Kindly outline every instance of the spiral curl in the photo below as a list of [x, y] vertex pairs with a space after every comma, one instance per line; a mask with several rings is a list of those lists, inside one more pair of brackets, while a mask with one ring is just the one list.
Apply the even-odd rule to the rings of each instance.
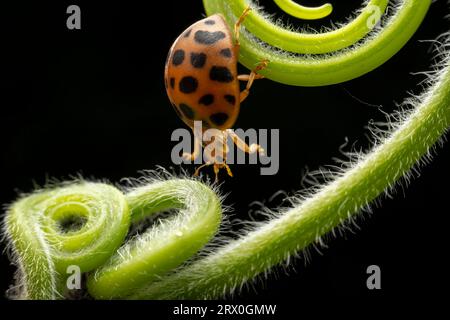
[[[93, 271], [88, 278], [88, 287], [90, 295], [96, 298], [123, 298], [143, 284], [147, 284], [187, 260], [208, 242], [217, 230], [221, 220], [221, 209], [220, 200], [216, 193], [207, 186], [197, 181], [186, 179], [169, 179], [165, 181], [155, 181], [132, 189], [125, 193], [114, 187], [107, 184], [90, 182], [78, 182], [37, 192], [17, 201], [9, 208], [4, 221], [4, 231], [19, 269], [19, 282], [12, 298], [23, 299], [55, 299], [67, 297], [66, 279], [68, 266], [78, 266], [82, 273]], [[176, 208], [179, 213], [153, 226], [143, 234], [123, 243], [131, 224], [136, 224], [155, 213]], [[75, 229], [65, 229], [64, 224], [72, 219], [83, 222]]]
[[[121, 244], [129, 228], [130, 220], [128, 205], [124, 195], [114, 187], [99, 183], [82, 182], [35, 193], [15, 202], [9, 209], [5, 218], [5, 232], [14, 252], [21, 274], [17, 299], [54, 299], [64, 296], [65, 286], [64, 279], [68, 266], [75, 265], [79, 267], [82, 272], [88, 272], [104, 263]], [[78, 230], [63, 230], [62, 225], [68, 218], [86, 221]]]

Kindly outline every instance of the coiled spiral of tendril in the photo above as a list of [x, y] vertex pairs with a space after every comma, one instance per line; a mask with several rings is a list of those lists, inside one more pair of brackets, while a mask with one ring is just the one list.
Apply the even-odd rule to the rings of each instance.
[[[221, 219], [221, 211], [220, 200], [210, 188], [199, 182], [186, 179], [170, 179], [162, 182], [156, 182], [132, 189], [125, 194], [115, 187], [102, 183], [78, 182], [34, 193], [16, 202], [9, 208], [4, 223], [4, 229], [19, 268], [20, 276], [15, 298], [30, 299], [55, 299], [64, 297], [66, 292], [66, 278], [68, 267], [77, 266], [82, 273], [94, 270], [88, 278], [89, 293], [98, 298], [123, 298], [141, 285], [150, 283], [153, 279], [176, 267], [197, 252], [215, 234]], [[136, 223], [155, 213], [170, 209], [178, 209], [178, 213], [123, 244], [131, 223]]]

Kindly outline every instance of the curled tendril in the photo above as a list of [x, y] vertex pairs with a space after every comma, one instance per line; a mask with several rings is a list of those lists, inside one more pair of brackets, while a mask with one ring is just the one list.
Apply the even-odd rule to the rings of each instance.
[[306, 7], [296, 3], [291, 0], [273, 0], [282, 10], [291, 15], [298, 18], [308, 20], [314, 20], [323, 18], [331, 14], [333, 8], [331, 4], [325, 4], [319, 7]]
[[405, 102], [402, 110], [388, 118], [389, 130], [372, 128], [372, 132], [377, 142], [368, 154], [354, 154], [348, 163], [344, 163], [341, 171], [329, 173], [324, 177], [328, 182], [301, 193], [291, 199], [293, 206], [287, 209], [279, 209], [274, 212], [268, 212], [270, 220], [244, 232], [241, 237], [219, 248], [202, 259], [137, 291], [132, 297], [138, 299], [205, 299], [222, 297], [239, 289], [260, 274], [265, 274], [274, 266], [290, 259], [312, 244], [324, 245], [323, 237], [334, 231], [336, 227], [350, 225], [357, 213], [368, 207], [371, 202], [385, 192], [388, 194], [403, 179], [408, 182], [413, 172], [430, 159], [435, 144], [443, 141], [441, 139], [450, 126], [450, 33], [444, 39], [444, 44], [439, 55], [442, 60], [436, 67], [436, 72], [430, 74], [428, 88], [421, 96], [412, 98]]
[[[82, 272], [88, 272], [105, 262], [116, 249], [121, 245], [128, 230], [130, 222], [128, 206], [124, 195], [114, 187], [103, 184], [85, 182], [34, 193], [14, 203], [9, 209], [5, 219], [5, 231], [16, 257], [17, 263], [20, 268], [22, 282], [18, 283], [17, 298], [38, 299], [55, 299], [64, 296], [64, 277], [67, 273], [67, 267], [71, 265], [77, 265]], [[86, 221], [78, 230], [65, 230], [61, 227], [67, 219], [76, 220]]]
[[309, 86], [320, 86], [339, 83], [356, 78], [380, 66], [401, 49], [412, 36], [421, 23], [431, 3], [431, 0], [399, 0], [393, 1], [392, 9], [383, 19], [383, 28], [376, 28], [388, 6], [389, 0], [370, 0], [355, 18], [337, 29], [322, 33], [303, 33], [287, 29], [270, 20], [267, 16], [250, 1], [242, 0], [227, 1], [223, 0], [203, 0], [207, 14], [222, 13], [231, 26], [249, 4], [255, 9], [247, 16], [243, 24], [248, 31], [241, 34], [240, 62], [250, 69], [263, 59], [268, 59], [271, 63], [261, 73], [269, 79], [290, 85]]
[[[221, 211], [220, 200], [210, 188], [199, 182], [191, 180], [169, 179], [135, 188], [124, 194], [116, 188], [102, 183], [80, 182], [35, 193], [18, 201], [11, 206], [6, 216], [4, 230], [9, 241], [21, 274], [14, 298], [27, 299], [57, 299], [65, 296], [67, 268], [72, 265], [78, 266], [83, 273], [97, 269], [88, 276], [88, 287], [91, 295], [97, 298], [123, 298], [141, 286], [150, 282], [188, 259], [207, 243], [217, 230], [221, 219]], [[121, 246], [129, 229], [130, 221], [134, 224], [155, 213], [169, 209], [178, 209], [178, 213]], [[67, 219], [86, 221], [78, 230], [65, 230], [61, 227]]]
[[137, 188], [127, 193], [126, 197], [131, 209], [132, 219], [135, 224], [150, 214], [174, 208], [180, 209], [178, 214], [153, 228], [133, 240], [128, 242], [115, 253], [110, 260], [89, 277], [88, 286], [90, 294], [98, 299], [126, 297], [159, 278], [166, 273], [177, 267], [191, 257], [209, 241], [218, 229], [221, 219], [221, 207], [220, 200], [210, 188], [196, 181], [187, 180], [172, 180], [154, 183]]

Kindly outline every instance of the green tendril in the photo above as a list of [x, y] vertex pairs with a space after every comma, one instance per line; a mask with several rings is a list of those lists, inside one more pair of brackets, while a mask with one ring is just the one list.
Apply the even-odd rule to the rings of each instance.
[[[241, 46], [240, 53], [240, 62], [251, 70], [263, 59], [268, 59], [270, 62], [267, 68], [259, 73], [274, 81], [292, 85], [305, 86], [320, 86], [339, 83], [356, 78], [380, 66], [401, 49], [412, 36], [422, 22], [432, 0], [400, 0], [395, 9], [385, 21], [385, 25], [381, 28], [375, 28], [380, 19], [382, 13], [386, 11], [388, 0], [371, 0], [358, 16], [342, 27], [329, 32], [313, 34], [300, 33], [285, 29], [266, 18], [260, 10], [254, 9], [246, 18], [243, 24], [249, 32], [242, 32], [240, 39]], [[203, 0], [207, 14], [221, 13], [232, 26], [248, 5], [245, 0], [226, 1], [222, 0]], [[315, 54], [315, 56], [295, 55], [292, 53]], [[360, 41], [366, 34], [368, 39]], [[367, 35], [371, 30], [374, 35]]]
[[306, 7], [298, 4], [291, 0], [273, 0], [282, 10], [291, 15], [298, 18], [308, 20], [313, 20], [320, 19], [326, 17], [331, 14], [333, 8], [331, 4], [325, 4], [319, 7]]
[[413, 109], [404, 114], [400, 122], [392, 123], [394, 131], [379, 138], [379, 143], [368, 154], [360, 155], [348, 169], [335, 175], [334, 179], [306, 198], [298, 199], [299, 203], [291, 209], [273, 213], [273, 218], [267, 222], [217, 250], [206, 257], [175, 273], [164, 278], [131, 296], [137, 299], [212, 299], [221, 297], [240, 288], [248, 282], [276, 265], [281, 263], [313, 243], [323, 244], [322, 237], [344, 222], [351, 220], [353, 216], [386, 190], [390, 189], [403, 177], [408, 177], [411, 169], [420, 162], [423, 156], [430, 156], [430, 151], [450, 126], [450, 57], [448, 54], [435, 83], [418, 99], [413, 101]]
[[133, 293], [143, 286], [147, 285], [181, 264], [191, 257], [209, 241], [218, 229], [221, 219], [221, 207], [220, 200], [213, 191], [206, 186], [198, 182], [189, 180], [171, 180], [140, 187], [128, 193], [126, 197], [130, 206], [133, 221], [138, 222], [149, 215], [170, 209], [180, 209], [178, 214], [153, 227], [145, 233], [127, 243], [102, 267], [89, 277], [88, 284], [89, 292], [93, 297], [103, 299], [125, 297]]
[[[24, 299], [57, 299], [65, 296], [65, 276], [70, 265], [78, 266], [83, 273], [99, 268], [88, 277], [88, 286], [91, 296], [98, 298], [107, 298], [124, 297], [140, 286], [149, 282], [181, 264], [188, 259], [207, 243], [217, 230], [221, 220], [221, 209], [220, 200], [210, 188], [196, 181], [175, 179], [135, 188], [125, 195], [114, 187], [99, 183], [82, 182], [40, 192], [26, 197], [13, 204], [8, 211], [5, 221], [5, 231], [22, 274], [19, 293], [15, 298]], [[127, 242], [120, 248], [129, 229], [130, 221], [135, 224], [152, 214], [171, 209], [178, 209], [179, 213], [152, 227], [146, 232]], [[67, 219], [84, 221], [83, 226], [77, 226], [76, 230], [64, 230]]]
[[[26, 197], [13, 204], [8, 211], [5, 220], [5, 231], [15, 254], [19, 265], [23, 283], [18, 283], [22, 287], [18, 298], [29, 299], [54, 299], [64, 296], [65, 278], [68, 266], [75, 265], [83, 272], [88, 272], [103, 264], [122, 243], [128, 230], [130, 221], [128, 206], [125, 197], [119, 190], [106, 184], [83, 182], [49, 190], [45, 190]], [[64, 224], [68, 219], [85, 221], [83, 225], [76, 230], [64, 230]]]

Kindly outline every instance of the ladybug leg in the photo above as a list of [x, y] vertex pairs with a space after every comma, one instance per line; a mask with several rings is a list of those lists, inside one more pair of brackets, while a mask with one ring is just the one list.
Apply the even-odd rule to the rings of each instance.
[[214, 167], [213, 167], [215, 175], [215, 182], [218, 182], [218, 175], [220, 168], [221, 167], [217, 164], [214, 164]]
[[250, 146], [245, 143], [235, 132], [229, 129], [227, 131], [228, 134], [232, 139], [235, 145], [240, 149], [246, 153], [252, 154], [256, 152], [260, 155], [264, 156], [265, 154], [265, 150], [259, 145], [255, 143], [251, 144]]
[[227, 144], [228, 134], [228, 130], [224, 130], [223, 132], [222, 130], [223, 135], [222, 144], [221, 148], [218, 150], [216, 150], [216, 157], [214, 160], [214, 162], [215, 182], [218, 182], [218, 174], [220, 170], [220, 169], [225, 168], [227, 172], [227, 173], [230, 177], [234, 177], [230, 168], [226, 163], [227, 155], [229, 151], [228, 148]]
[[224, 162], [223, 167], [225, 167], [226, 170], [228, 175], [231, 177], [233, 177], [233, 176], [232, 172], [229, 166], [225, 163]]
[[250, 90], [250, 89], [253, 84], [254, 80], [260, 79], [264, 78], [264, 76], [257, 73], [261, 70], [265, 69], [267, 66], [269, 62], [267, 59], [263, 59], [265, 60], [260, 61], [257, 66], [253, 69], [249, 75], [238, 75], [238, 80], [243, 81], [247, 81], [247, 83], [246, 87], [240, 94], [240, 102], [242, 102], [248, 97]]
[[200, 170], [203, 168], [212, 164], [211, 162], [206, 162], [206, 163], [198, 167], [195, 171], [194, 176], [199, 176]]
[[227, 172], [227, 173], [230, 177], [234, 177], [233, 176], [232, 172], [229, 166], [225, 163], [221, 164], [214, 164], [215, 182], [218, 182], [218, 175], [221, 168], [225, 168]]
[[240, 45], [239, 41], [240, 31], [240, 27], [248, 14], [249, 14], [252, 9], [248, 5], [242, 14], [236, 22], [234, 26], [234, 30], [235, 46], [235, 50], [236, 54], [238, 54]]
[[234, 177], [230, 168], [226, 163], [226, 159], [229, 151], [226, 143], [228, 136], [228, 130], [222, 131], [223, 135], [223, 141], [221, 138], [221, 146], [216, 146], [214, 150], [214, 154], [209, 155], [205, 155], [206, 157], [206, 162], [202, 165], [197, 168], [193, 176], [198, 176], [201, 169], [207, 166], [212, 165], [214, 170], [215, 176], [215, 182], [218, 182], [218, 176], [221, 168], [225, 168], [229, 176]]
[[200, 138], [196, 135], [194, 135], [194, 151], [191, 153], [186, 153], [186, 152], [182, 154], [182, 158], [187, 161], [194, 161], [199, 155], [201, 147], [201, 142]]

